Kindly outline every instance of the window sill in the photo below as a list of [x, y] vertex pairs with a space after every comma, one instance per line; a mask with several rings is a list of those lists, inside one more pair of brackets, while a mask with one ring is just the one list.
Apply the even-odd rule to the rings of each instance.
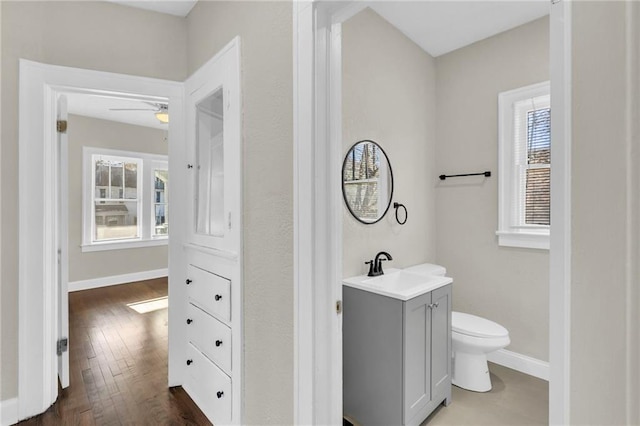
[[82, 252], [89, 252], [102, 251], [126, 249], [141, 248], [168, 245], [168, 237], [158, 237], [153, 239], [147, 240], [121, 241], [107, 242], [103, 242], [88, 244], [83, 244], [81, 247]]
[[498, 241], [499, 246], [526, 248], [549, 250], [550, 242], [549, 232], [524, 232], [502, 231], [497, 231]]

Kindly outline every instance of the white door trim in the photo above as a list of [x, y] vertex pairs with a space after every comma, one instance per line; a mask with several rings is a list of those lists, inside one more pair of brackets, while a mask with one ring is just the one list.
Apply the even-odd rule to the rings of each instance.
[[[342, 415], [342, 398], [341, 319], [333, 309], [334, 301], [341, 298], [342, 240], [339, 170], [341, 146], [340, 83], [340, 24], [367, 4], [316, 2], [293, 2], [294, 52], [294, 355], [294, 423], [299, 424], [340, 424]], [[571, 83], [571, 4], [567, 1], [559, 1], [551, 7], [551, 66], [554, 155], [552, 218], [554, 227], [551, 239], [550, 292], [550, 357], [550, 404], [549, 419], [551, 424], [567, 424], [569, 420], [570, 290], [571, 229], [570, 214]]]
[[554, 425], [570, 424], [570, 392], [571, 272], [571, 158], [572, 136], [572, 64], [571, 60], [572, 50], [571, 34], [572, 28], [572, 1], [560, 1], [552, 4], [550, 18], [550, 60], [552, 139], [552, 151], [553, 165], [551, 173], [551, 221], [553, 225], [550, 235], [549, 328], [549, 424]]
[[[56, 135], [55, 131], [56, 93], [68, 91], [78, 91], [137, 94], [152, 99], [167, 98], [172, 106], [171, 125], [169, 131], [169, 148], [170, 158], [176, 153], [179, 158], [170, 159], [170, 170], [173, 162], [185, 164], [180, 143], [184, 138], [183, 101], [183, 85], [177, 82], [42, 64], [25, 60], [20, 60], [19, 111], [19, 273], [18, 353], [19, 357], [18, 376], [18, 419], [24, 419], [43, 412], [57, 399], [57, 357], [55, 353], [55, 341], [57, 337], [55, 278], [57, 273], [57, 172]], [[172, 238], [170, 245], [170, 266], [180, 261], [182, 240]], [[169, 385], [179, 384], [179, 378], [172, 372], [177, 361], [169, 344]], [[169, 338], [171, 343], [172, 334], [170, 318]], [[181, 191], [175, 191], [174, 202], [181, 202], [175, 198]], [[181, 248], [172, 250], [172, 246]]]

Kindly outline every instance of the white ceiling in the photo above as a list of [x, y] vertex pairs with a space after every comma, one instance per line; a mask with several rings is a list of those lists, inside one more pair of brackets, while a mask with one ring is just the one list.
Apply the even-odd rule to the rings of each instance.
[[105, 0], [107, 1], [124, 5], [158, 12], [182, 17], [186, 17], [191, 10], [196, 5], [197, 0]]
[[551, 4], [550, 0], [516, 1], [457, 1], [412, 1], [404, 2], [392, 1], [370, 2], [369, 6], [431, 55], [436, 57], [534, 20], [549, 14]]
[[[130, 99], [99, 95], [95, 95], [72, 93], [66, 94], [67, 100], [67, 109], [69, 113], [101, 119], [166, 130], [169, 126], [158, 121], [154, 114], [155, 107], [148, 103], [142, 101]], [[112, 111], [113, 108], [150, 109], [147, 111]]]
[[[378, 1], [365, 1], [373, 9], [431, 55], [435, 57], [452, 51], [539, 18], [549, 13], [551, 2], [547, 0], [500, 0], [496, 1], [476, 0], [461, 0]], [[106, 0], [120, 4], [185, 17], [195, 5], [198, 0]]]

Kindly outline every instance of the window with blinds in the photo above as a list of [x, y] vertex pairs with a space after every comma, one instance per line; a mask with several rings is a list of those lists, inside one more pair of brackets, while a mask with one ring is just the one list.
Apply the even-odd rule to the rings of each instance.
[[545, 82], [499, 94], [499, 127], [500, 131], [499, 146], [500, 169], [499, 178], [499, 210], [500, 214], [498, 235], [500, 245], [539, 248], [548, 248], [548, 240], [550, 223], [551, 189], [550, 181], [551, 163], [551, 116], [549, 82]]
[[550, 225], [550, 126], [550, 107], [527, 112], [527, 139], [526, 143], [527, 155], [527, 165], [525, 181], [524, 223], [528, 225]]

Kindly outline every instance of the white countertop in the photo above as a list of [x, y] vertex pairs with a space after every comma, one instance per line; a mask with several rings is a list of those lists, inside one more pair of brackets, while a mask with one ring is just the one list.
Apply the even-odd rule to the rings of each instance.
[[343, 285], [398, 299], [405, 301], [429, 292], [453, 282], [452, 278], [448, 277], [431, 275], [422, 275], [395, 268], [389, 268], [384, 274], [376, 277], [371, 277], [364, 275], [343, 279]]

